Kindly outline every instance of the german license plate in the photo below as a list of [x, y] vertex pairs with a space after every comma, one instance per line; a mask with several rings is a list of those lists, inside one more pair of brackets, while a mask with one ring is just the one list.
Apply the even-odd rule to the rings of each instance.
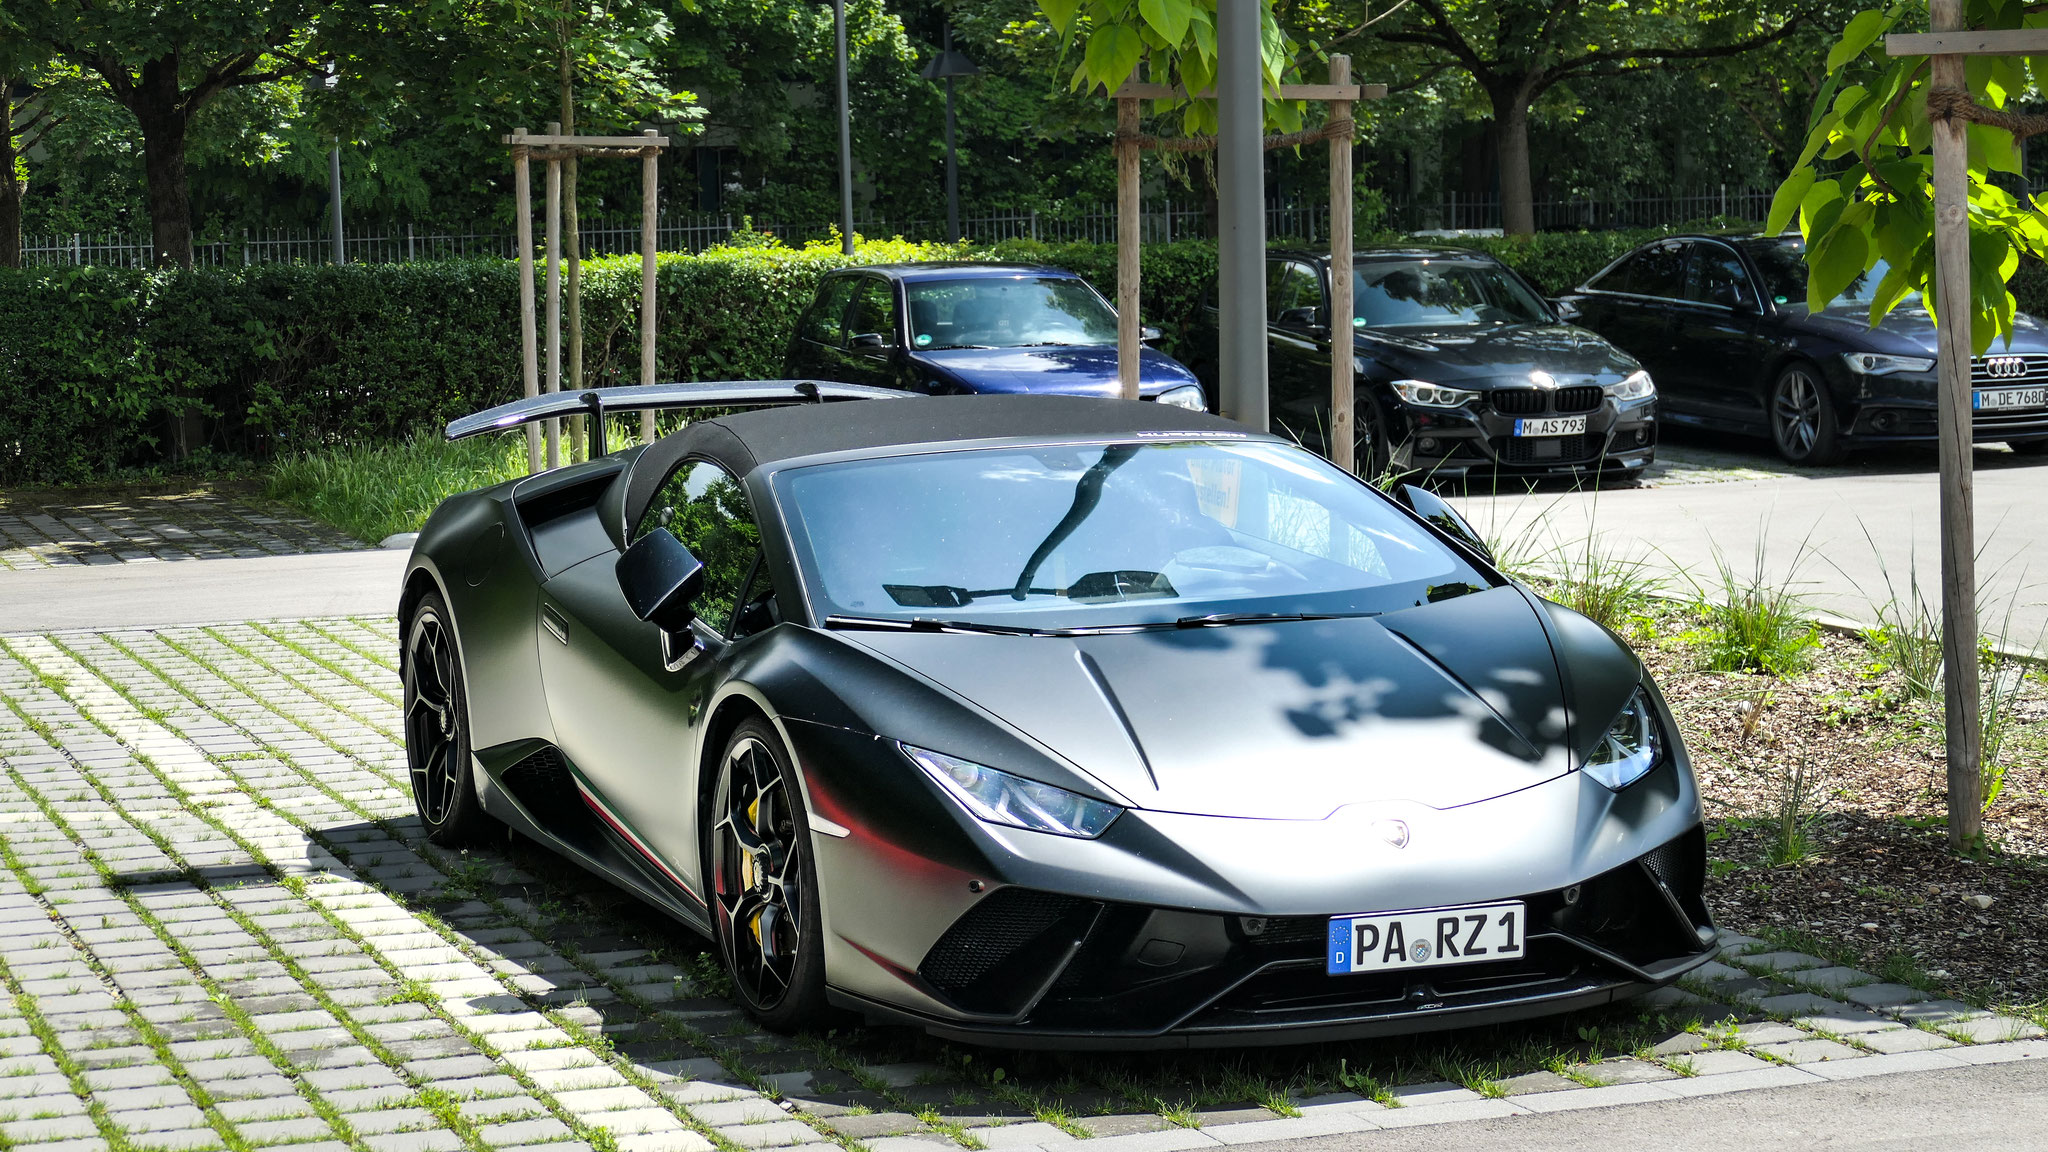
[[1517, 437], [1545, 437], [1584, 434], [1588, 427], [1588, 416], [1581, 416], [1516, 419], [1512, 434]]
[[2013, 389], [1979, 389], [1973, 392], [1973, 408], [1980, 411], [2026, 408], [2048, 407], [2048, 387]]
[[1516, 959], [1525, 955], [1525, 906], [1517, 900], [1490, 904], [1419, 911], [1384, 913], [1333, 918], [1329, 925], [1327, 972], [1332, 975], [1421, 968]]

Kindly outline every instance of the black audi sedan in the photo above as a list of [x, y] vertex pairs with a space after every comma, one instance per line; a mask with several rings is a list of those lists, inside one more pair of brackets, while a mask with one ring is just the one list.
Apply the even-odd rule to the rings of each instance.
[[[1607, 474], [1626, 481], [1651, 464], [1656, 440], [1657, 387], [1641, 365], [1596, 334], [1563, 322], [1552, 305], [1510, 268], [1482, 252], [1437, 247], [1373, 247], [1355, 254], [1352, 315], [1348, 320], [1356, 362], [1355, 462], [1362, 476], [1392, 471], [1448, 477]], [[1325, 253], [1275, 251], [1268, 260], [1269, 405], [1274, 429], [1326, 454], [1330, 412], [1330, 257]], [[1198, 355], [1196, 370], [1215, 395], [1214, 358]], [[1214, 292], [1210, 328], [1198, 347], [1205, 353], [1214, 346]]]
[[[1888, 268], [1882, 261], [1818, 313], [1808, 310], [1804, 241], [1797, 236], [1693, 235], [1654, 240], [1621, 257], [1560, 302], [1576, 319], [1640, 360], [1657, 380], [1662, 418], [1675, 424], [1768, 438], [1783, 457], [1796, 464], [1828, 465], [1853, 448], [1892, 443], [1934, 443], [1936, 432], [1935, 328], [1922, 299], [1911, 294], [1874, 329], [1867, 322], [1871, 299]], [[2005, 443], [2022, 455], [2048, 454], [2048, 333], [2036, 319], [2021, 314], [2011, 344], [1994, 343], [1989, 355], [1973, 360], [1974, 440]]]

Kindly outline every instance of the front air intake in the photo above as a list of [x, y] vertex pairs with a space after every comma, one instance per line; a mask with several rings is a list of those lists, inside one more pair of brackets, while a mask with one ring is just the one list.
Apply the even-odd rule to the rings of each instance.
[[930, 949], [917, 970], [926, 983], [961, 1008], [984, 1013], [1010, 1013], [1023, 1010], [1065, 962], [1074, 947], [1086, 933], [1101, 905], [1078, 897], [1020, 888], [1005, 888], [989, 894], [955, 922]]

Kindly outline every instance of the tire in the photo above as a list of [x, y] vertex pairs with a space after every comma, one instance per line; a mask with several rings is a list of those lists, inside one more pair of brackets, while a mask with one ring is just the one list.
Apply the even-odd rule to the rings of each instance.
[[427, 594], [414, 609], [407, 627], [403, 676], [403, 707], [406, 753], [415, 808], [431, 842], [454, 849], [479, 842], [496, 823], [482, 808], [475, 787], [461, 658], [445, 602], [437, 591]]
[[1391, 468], [1392, 446], [1387, 431], [1387, 420], [1377, 401], [1369, 394], [1359, 394], [1354, 406], [1354, 439], [1353, 458], [1355, 475], [1376, 487]]
[[2036, 457], [2048, 455], [2048, 439], [2015, 442], [2008, 442], [2007, 447], [2013, 451], [2016, 455], [2028, 457]]
[[1819, 369], [1807, 362], [1797, 361], [1781, 370], [1770, 391], [1767, 413], [1774, 445], [1782, 457], [1794, 465], [1821, 466], [1837, 463], [1843, 455], [1836, 426], [1835, 410], [1826, 382]]
[[827, 1017], [819, 894], [807, 815], [790, 760], [773, 730], [759, 719], [742, 722], [722, 752], [707, 827], [706, 853], [712, 884], [711, 911], [720, 954], [741, 1004], [765, 1027], [782, 1033], [820, 1026]]

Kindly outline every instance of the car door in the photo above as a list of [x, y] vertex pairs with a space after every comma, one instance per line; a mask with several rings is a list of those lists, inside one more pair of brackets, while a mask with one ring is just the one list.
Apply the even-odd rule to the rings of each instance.
[[[1770, 352], [1762, 328], [1760, 293], [1739, 253], [1731, 246], [1711, 239], [1692, 242], [1686, 266], [1685, 302], [1674, 315], [1673, 340], [1676, 349], [1667, 386], [1680, 397], [1690, 413], [1710, 422], [1744, 426], [1757, 425], [1764, 411], [1758, 381]], [[1666, 377], [1653, 374], [1661, 389], [1666, 387]]]
[[784, 375], [793, 378], [817, 376], [836, 380], [837, 359], [845, 343], [844, 318], [857, 282], [856, 276], [828, 277], [822, 281], [811, 305], [800, 320], [785, 362]]
[[[1582, 314], [1580, 322], [1643, 364], [1663, 392], [1667, 378], [1675, 379], [1681, 365], [1674, 338], [1674, 310], [1682, 306], [1686, 241], [1658, 241], [1639, 249], [1588, 284], [1586, 293], [1580, 298]], [[1681, 397], [1675, 386], [1667, 398], [1676, 401]]]
[[1321, 277], [1313, 265], [1300, 259], [1274, 259], [1268, 265], [1269, 402], [1272, 419], [1298, 440], [1320, 447], [1328, 420], [1328, 310]]
[[[705, 566], [703, 590], [694, 604], [698, 616], [685, 635], [665, 635], [662, 628], [634, 617], [616, 577], [617, 552], [601, 555], [569, 569], [543, 585], [541, 663], [548, 704], [560, 749], [601, 806], [600, 816], [670, 880], [702, 898], [696, 804], [696, 728], [724, 671], [725, 652], [760, 553], [759, 534], [739, 480], [708, 459], [686, 459], [667, 477], [640, 522], [629, 531], [629, 542], [653, 531], [672, 531]], [[754, 620], [773, 619], [773, 606], [749, 614]]]
[[901, 360], [903, 339], [896, 284], [880, 276], [864, 275], [853, 278], [855, 284], [844, 319], [845, 341], [839, 352], [841, 372], [838, 378], [846, 382], [888, 387], [902, 386]]

